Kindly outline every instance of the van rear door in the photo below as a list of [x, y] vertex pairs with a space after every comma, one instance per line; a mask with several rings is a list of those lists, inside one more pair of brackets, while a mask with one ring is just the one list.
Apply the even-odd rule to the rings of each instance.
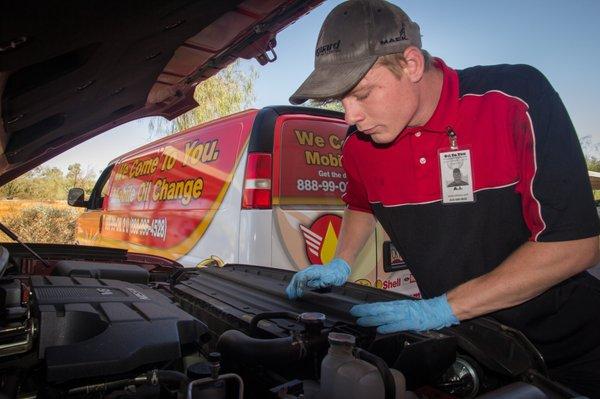
[[[346, 135], [347, 127], [343, 119], [324, 116], [315, 111], [309, 113], [281, 115], [275, 123], [273, 152], [273, 219], [275, 228], [272, 237], [272, 262], [274, 266], [297, 270], [302, 269], [311, 264], [323, 264], [329, 262], [334, 256], [345, 206], [341, 198], [346, 189], [346, 177], [341, 164], [341, 148]], [[350, 280], [373, 286], [377, 278], [376, 271], [377, 255], [374, 235], [373, 233], [354, 265]]]

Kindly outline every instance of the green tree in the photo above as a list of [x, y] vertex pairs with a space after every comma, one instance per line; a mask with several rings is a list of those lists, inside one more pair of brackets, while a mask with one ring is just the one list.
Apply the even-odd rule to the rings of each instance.
[[51, 167], [49, 168], [45, 168], [38, 179], [39, 195], [37, 198], [45, 200], [57, 199], [61, 199], [65, 197], [65, 188], [64, 175], [61, 169], [57, 167]]
[[0, 187], [0, 197], [13, 199], [11, 198], [27, 199], [34, 198], [38, 189], [37, 176], [38, 178], [39, 167], [9, 182]]
[[589, 171], [600, 172], [600, 159], [597, 158], [593, 156], [586, 158], [587, 167]]
[[199, 106], [171, 121], [161, 118], [153, 118], [149, 125], [151, 134], [160, 136], [173, 134], [202, 123], [241, 111], [251, 106], [255, 100], [254, 89], [254, 83], [259, 74], [253, 68], [246, 72], [242, 70], [238, 60], [214, 76], [200, 83], [195, 89], [194, 98]]
[[81, 165], [80, 163], [75, 163], [68, 166], [67, 169], [68, 171], [66, 175], [66, 183], [68, 187], [80, 187], [83, 179], [83, 175]]
[[599, 152], [600, 148], [600, 143], [594, 143], [590, 135], [580, 138], [580, 142], [585, 158], [587, 165], [588, 170], [598, 172], [600, 172], [600, 156]]
[[97, 178], [96, 172], [95, 172], [93, 168], [89, 167], [88, 167], [84, 175], [83, 175], [81, 187], [85, 190], [87, 198], [90, 194], [96, 182]]
[[29, 198], [28, 192], [30, 192], [32, 187], [31, 180], [31, 172], [28, 173], [5, 184], [0, 188], [0, 196], [10, 199], [15, 198]]
[[307, 106], [311, 107], [331, 110], [340, 112], [344, 113], [344, 109], [341, 102], [336, 100], [332, 101], [326, 101], [308, 100], [307, 105]]
[[12, 198], [42, 200], [61, 200], [65, 199], [69, 189], [73, 187], [81, 187], [89, 194], [96, 181], [96, 172], [88, 166], [85, 173], [80, 163], [68, 165], [66, 177], [61, 169], [54, 167], [48, 167], [40, 166], [13, 180], [0, 187], [0, 198]]

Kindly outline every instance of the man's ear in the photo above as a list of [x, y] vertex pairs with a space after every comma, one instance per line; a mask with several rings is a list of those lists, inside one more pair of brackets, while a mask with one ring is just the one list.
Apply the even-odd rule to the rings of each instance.
[[425, 62], [424, 57], [420, 49], [414, 46], [410, 46], [403, 52], [405, 63], [403, 70], [404, 74], [408, 77], [411, 82], [415, 83], [421, 80], [423, 76], [425, 68]]

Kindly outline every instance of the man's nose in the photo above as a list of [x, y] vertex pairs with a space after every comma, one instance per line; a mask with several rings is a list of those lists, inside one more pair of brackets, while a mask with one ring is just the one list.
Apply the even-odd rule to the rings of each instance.
[[355, 125], [364, 120], [364, 114], [358, 105], [350, 98], [345, 98], [341, 100], [345, 111], [345, 120], [348, 125]]

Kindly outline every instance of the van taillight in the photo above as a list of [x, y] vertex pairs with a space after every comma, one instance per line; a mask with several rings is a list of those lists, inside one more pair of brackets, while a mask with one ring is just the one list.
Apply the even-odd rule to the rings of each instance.
[[270, 153], [248, 153], [244, 184], [242, 207], [244, 209], [267, 209], [271, 208], [271, 192], [272, 164], [272, 158]]

